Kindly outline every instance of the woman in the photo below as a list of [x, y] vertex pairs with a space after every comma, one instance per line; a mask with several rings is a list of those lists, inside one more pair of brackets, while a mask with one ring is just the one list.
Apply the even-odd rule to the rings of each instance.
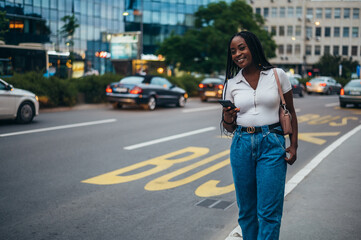
[[233, 102], [237, 108], [233, 109], [229, 107], [223, 109], [222, 119], [224, 128], [233, 135], [230, 157], [239, 211], [238, 222], [241, 228], [244, 240], [253, 240], [278, 239], [282, 215], [287, 163], [293, 164], [297, 158], [298, 136], [297, 119], [293, 103], [292, 89], [285, 72], [281, 69], [276, 69], [279, 77], [287, 107], [292, 116], [292, 123], [293, 133], [290, 137], [290, 146], [285, 149], [285, 141], [279, 121], [279, 112], [280, 97], [272, 66], [266, 59], [259, 39], [251, 32], [243, 31], [236, 34], [231, 38], [228, 48], [226, 79], [224, 98]]

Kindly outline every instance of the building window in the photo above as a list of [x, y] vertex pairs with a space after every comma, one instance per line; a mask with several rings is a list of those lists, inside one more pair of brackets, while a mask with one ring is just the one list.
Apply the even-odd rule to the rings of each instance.
[[293, 26], [287, 26], [287, 36], [293, 36]]
[[261, 15], [261, 8], [256, 8], [255, 13]]
[[351, 55], [353, 56], [357, 56], [357, 48], [359, 47], [355, 46], [352, 46], [351, 51]]
[[335, 8], [334, 13], [334, 17], [335, 19], [339, 19], [341, 15], [341, 9], [339, 8]]
[[352, 27], [352, 37], [358, 38], [359, 34], [359, 28], [357, 27]]
[[333, 46], [333, 54], [334, 56], [338, 56], [339, 54], [339, 46]]
[[279, 26], [279, 36], [284, 36], [285, 35], [285, 31], [284, 26]]
[[305, 54], [306, 55], [311, 55], [312, 51], [312, 46], [310, 45], [306, 45]]
[[349, 19], [350, 17], [350, 8], [344, 8], [344, 17], [345, 19]]
[[340, 27], [334, 27], [334, 37], [340, 37]]
[[326, 8], [325, 11], [325, 18], [327, 19], [331, 19], [332, 17], [332, 9], [330, 8]]
[[275, 26], [271, 26], [271, 34], [275, 36], [276, 34], [277, 36], [277, 27]]
[[322, 17], [323, 13], [323, 9], [321, 8], [316, 8], [316, 18], [318, 19], [322, 19], [323, 15]]
[[280, 18], [284, 18], [285, 16], [285, 7], [280, 7]]
[[263, 14], [264, 18], [268, 18], [269, 16], [269, 8], [265, 8], [263, 9], [264, 11], [264, 16]]
[[315, 36], [317, 37], [321, 37], [322, 34], [321, 27], [316, 27], [315, 30]]
[[290, 17], [294, 17], [294, 7], [288, 7], [287, 12], [287, 16]]
[[291, 44], [287, 44], [287, 49], [286, 47], [287, 54], [292, 54], [292, 45]]
[[282, 45], [278, 45], [278, 53], [281, 54], [279, 55], [284, 54], [284, 46]]
[[312, 38], [312, 27], [306, 27], [306, 37], [310, 39]]
[[343, 37], [349, 37], [349, 27], [343, 27]]
[[326, 55], [330, 54], [330, 46], [329, 45], [325, 45], [324, 48], [324, 55]]
[[311, 20], [312, 18], [313, 20], [313, 8], [307, 8], [306, 17], [306, 18]]
[[342, 55], [347, 56], [348, 56], [348, 46], [342, 46]]
[[353, 8], [353, 19], [359, 19], [359, 8]]
[[277, 18], [277, 7], [272, 7], [271, 10], [271, 17], [273, 18]]
[[302, 7], [296, 7], [296, 17], [301, 18], [302, 16]]
[[296, 26], [295, 33], [296, 36], [301, 36], [301, 26], [297, 25], [299, 26]]
[[296, 55], [300, 55], [301, 49], [301, 48], [300, 44], [296, 44], [295, 47], [295, 53]]
[[320, 55], [321, 53], [321, 46], [320, 45], [316, 45], [315, 48], [315, 55]]
[[325, 27], [325, 37], [330, 37], [331, 35], [331, 28], [329, 27]]

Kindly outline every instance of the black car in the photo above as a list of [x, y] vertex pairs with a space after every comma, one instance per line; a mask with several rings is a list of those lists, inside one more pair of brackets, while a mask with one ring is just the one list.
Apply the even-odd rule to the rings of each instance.
[[291, 76], [290, 75], [289, 80], [292, 86], [293, 95], [299, 95], [301, 97], [305, 96], [304, 95], [305, 89], [303, 85], [297, 80], [297, 78]]
[[223, 82], [221, 79], [217, 78], [204, 78], [198, 86], [199, 95], [201, 99], [201, 101], [205, 102], [206, 101], [209, 99], [221, 99], [224, 86], [223, 87]]
[[119, 108], [125, 105], [140, 105], [149, 110], [154, 110], [159, 105], [163, 105], [174, 104], [179, 107], [184, 107], [188, 96], [185, 90], [172, 84], [166, 79], [162, 77], [149, 75], [143, 76], [139, 75], [123, 77], [119, 82], [112, 83], [106, 87], [106, 97], [109, 102], [113, 103], [113, 106]]

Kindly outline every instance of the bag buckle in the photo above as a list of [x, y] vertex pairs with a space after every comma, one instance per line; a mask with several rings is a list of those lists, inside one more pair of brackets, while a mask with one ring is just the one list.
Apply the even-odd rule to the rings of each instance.
[[247, 127], [247, 131], [246, 129], [247, 133], [254, 133], [255, 131], [255, 127]]

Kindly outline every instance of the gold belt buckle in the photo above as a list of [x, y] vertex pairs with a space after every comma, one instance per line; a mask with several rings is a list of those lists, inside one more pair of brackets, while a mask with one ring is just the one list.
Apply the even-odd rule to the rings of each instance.
[[254, 133], [255, 131], [255, 127], [247, 127], [247, 133]]

